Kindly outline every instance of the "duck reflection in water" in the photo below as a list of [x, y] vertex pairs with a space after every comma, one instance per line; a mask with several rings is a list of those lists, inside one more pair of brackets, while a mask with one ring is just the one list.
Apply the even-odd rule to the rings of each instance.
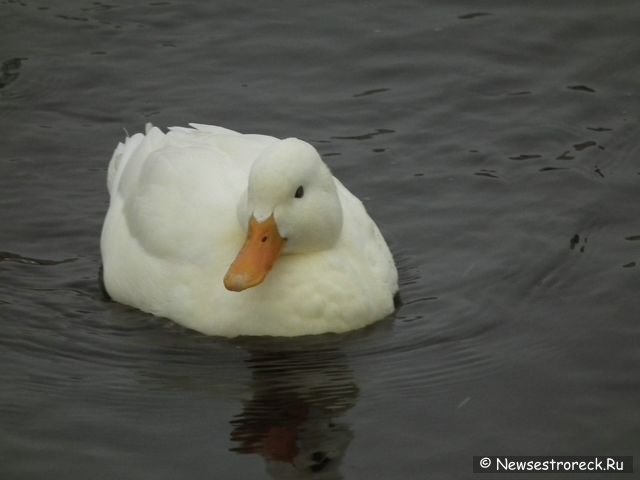
[[312, 478], [333, 479], [340, 478], [339, 465], [353, 437], [353, 433], [348, 424], [338, 419], [357, 402], [358, 392], [353, 375], [343, 354], [335, 349], [310, 351], [253, 351], [248, 362], [252, 372], [252, 398], [246, 402], [242, 412], [231, 421], [233, 428], [231, 439], [234, 445], [230, 450], [243, 454], [259, 454], [265, 459], [267, 471], [272, 478]]

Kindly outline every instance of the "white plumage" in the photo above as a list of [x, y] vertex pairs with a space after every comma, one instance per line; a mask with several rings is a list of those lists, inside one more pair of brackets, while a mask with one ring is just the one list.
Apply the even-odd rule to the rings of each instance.
[[[118, 145], [109, 164], [108, 181], [110, 204], [103, 227], [101, 242], [105, 287], [114, 300], [163, 317], [206, 334], [227, 336], [248, 335], [291, 336], [353, 330], [380, 319], [394, 311], [393, 297], [397, 291], [397, 271], [387, 245], [360, 201], [332, 176], [315, 149], [301, 140], [242, 134], [219, 127], [191, 124], [192, 128], [174, 127], [167, 133], [149, 125], [145, 134], [137, 133]], [[266, 261], [266, 273], [255, 286], [247, 284], [243, 268], [252, 269], [250, 256], [230, 268], [246, 241], [250, 224], [265, 225], [268, 219], [275, 221], [274, 236], [283, 238], [272, 264]], [[262, 248], [259, 239], [254, 248]]]

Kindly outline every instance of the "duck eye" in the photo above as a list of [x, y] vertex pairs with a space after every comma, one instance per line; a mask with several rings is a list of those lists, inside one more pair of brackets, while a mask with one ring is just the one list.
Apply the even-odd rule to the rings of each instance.
[[304, 190], [303, 186], [299, 186], [296, 191], [294, 196], [296, 197], [294, 198], [302, 198], [304, 195]]

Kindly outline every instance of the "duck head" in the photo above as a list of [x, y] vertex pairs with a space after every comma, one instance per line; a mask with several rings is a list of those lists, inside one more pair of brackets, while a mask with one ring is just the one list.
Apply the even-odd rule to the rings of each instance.
[[258, 285], [263, 282], [281, 255], [311, 253], [331, 248], [339, 238], [343, 223], [341, 206], [334, 178], [316, 150], [310, 144], [295, 138], [290, 138], [276, 142], [267, 148], [252, 165], [249, 176], [247, 189], [240, 201], [238, 208], [238, 219], [247, 230], [246, 240], [224, 277], [224, 285], [229, 291], [241, 291]]

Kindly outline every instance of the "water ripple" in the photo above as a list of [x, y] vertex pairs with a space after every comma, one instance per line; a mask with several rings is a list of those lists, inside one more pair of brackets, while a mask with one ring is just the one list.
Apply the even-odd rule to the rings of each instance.
[[5, 88], [15, 81], [16, 81], [20, 74], [20, 70], [23, 61], [28, 59], [24, 57], [15, 57], [10, 59], [3, 62], [0, 67], [0, 89]]
[[24, 256], [17, 254], [9, 252], [4, 252], [0, 251], [0, 262], [6, 261], [20, 263], [24, 264], [45, 266], [58, 265], [66, 263], [73, 262], [77, 260], [77, 258], [68, 258], [60, 260], [41, 259]]
[[378, 128], [372, 132], [359, 135], [345, 136], [332, 136], [331, 139], [352, 140], [367, 140], [375, 137], [381, 135], [395, 133], [395, 130], [388, 129], [382, 128]]

